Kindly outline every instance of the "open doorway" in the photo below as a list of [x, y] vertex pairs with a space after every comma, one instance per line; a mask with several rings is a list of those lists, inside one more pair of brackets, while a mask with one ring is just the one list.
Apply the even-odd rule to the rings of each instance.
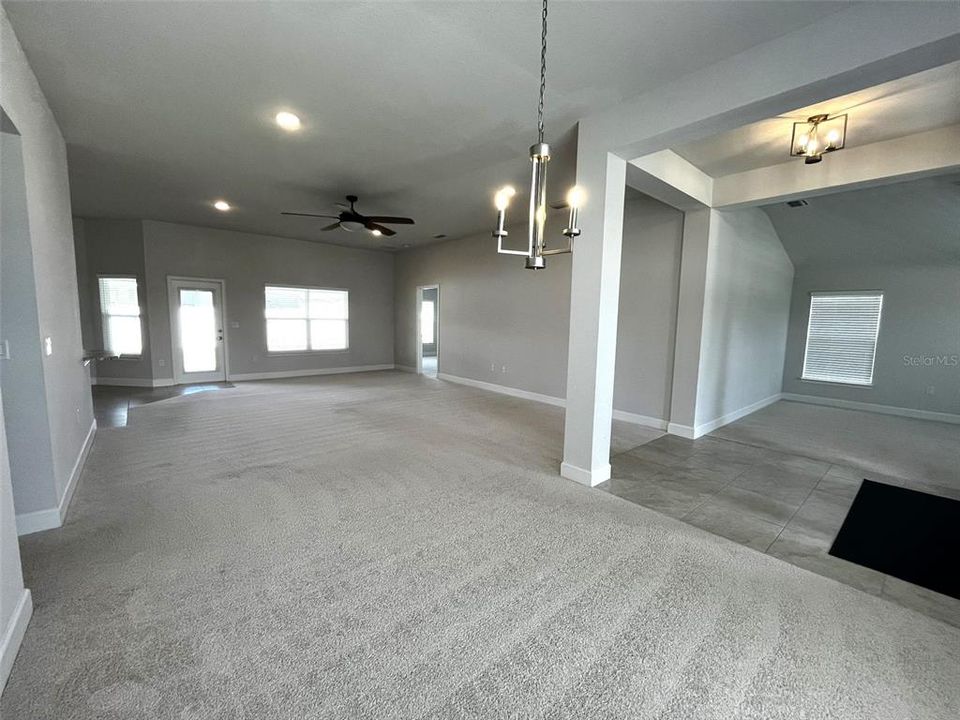
[[416, 340], [417, 352], [417, 373], [431, 377], [437, 377], [439, 369], [439, 285], [434, 285], [417, 287], [417, 336]]

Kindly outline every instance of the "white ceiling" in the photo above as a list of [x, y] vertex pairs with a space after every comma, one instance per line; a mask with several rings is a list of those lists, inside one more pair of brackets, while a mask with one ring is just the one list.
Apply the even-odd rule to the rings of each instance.
[[848, 114], [846, 147], [865, 145], [960, 123], [960, 61], [936, 68], [821, 103], [674, 148], [675, 152], [712, 177], [719, 177], [791, 161], [789, 154], [793, 123], [817, 114]]
[[[77, 215], [160, 219], [353, 245], [382, 246], [428, 243], [434, 234], [464, 235], [492, 224], [491, 193], [502, 182], [523, 184], [528, 166], [525, 152], [535, 137], [540, 3], [455, 3], [3, 2], [68, 142], [74, 210]], [[554, 3], [550, 9], [547, 139], [555, 142], [580, 117], [845, 9], [850, 3], [808, 2], [714, 2]], [[411, 214], [418, 222], [388, 242], [345, 232], [317, 233], [322, 221], [280, 217], [280, 210], [325, 212], [348, 192], [361, 196], [360, 210], [373, 214]], [[306, 126], [298, 135], [282, 134], [270, 120], [280, 108], [300, 114]], [[210, 209], [209, 202], [222, 196], [237, 207], [226, 216]]]
[[850, 264], [869, 265], [892, 264], [960, 264], [960, 175], [953, 174], [810, 198], [807, 206], [794, 208], [782, 203], [765, 207], [789, 256], [796, 267], [811, 264], [827, 265]]

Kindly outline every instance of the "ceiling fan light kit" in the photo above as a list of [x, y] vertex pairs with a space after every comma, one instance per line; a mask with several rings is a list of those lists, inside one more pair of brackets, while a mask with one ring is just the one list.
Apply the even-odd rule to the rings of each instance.
[[544, 238], [544, 231], [546, 219], [546, 166], [550, 159], [550, 147], [544, 140], [543, 108], [546, 79], [546, 52], [548, 0], [543, 0], [542, 15], [540, 80], [538, 111], [538, 142], [530, 147], [531, 173], [528, 220], [528, 242], [526, 250], [511, 250], [503, 247], [503, 239], [509, 235], [505, 229], [506, 213], [510, 200], [516, 193], [514, 188], [506, 186], [497, 191], [494, 197], [494, 203], [498, 213], [496, 227], [492, 234], [498, 241], [497, 253], [526, 256], [526, 269], [544, 269], [546, 256], [572, 252], [573, 239], [581, 234], [577, 226], [579, 209], [582, 205], [584, 194], [579, 188], [574, 187], [568, 195], [567, 202], [570, 212], [567, 228], [562, 233], [568, 239], [565, 247], [547, 249]]

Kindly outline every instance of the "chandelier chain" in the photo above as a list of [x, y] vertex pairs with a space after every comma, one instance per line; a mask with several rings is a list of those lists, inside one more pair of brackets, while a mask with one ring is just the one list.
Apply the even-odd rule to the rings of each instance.
[[543, 0], [542, 19], [541, 48], [540, 85], [539, 92], [538, 115], [538, 142], [543, 144], [544, 138], [544, 127], [543, 114], [546, 74], [547, 31], [548, 0]]

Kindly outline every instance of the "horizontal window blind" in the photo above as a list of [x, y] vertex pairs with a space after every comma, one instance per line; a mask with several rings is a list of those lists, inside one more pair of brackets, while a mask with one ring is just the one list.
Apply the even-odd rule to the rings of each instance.
[[883, 294], [878, 292], [865, 293], [812, 293], [802, 378], [808, 380], [859, 385], [871, 385], [873, 381], [874, 362], [882, 308]]
[[104, 349], [112, 354], [132, 356], [139, 356], [142, 352], [142, 332], [138, 294], [137, 279], [132, 277], [99, 277], [99, 289]]

